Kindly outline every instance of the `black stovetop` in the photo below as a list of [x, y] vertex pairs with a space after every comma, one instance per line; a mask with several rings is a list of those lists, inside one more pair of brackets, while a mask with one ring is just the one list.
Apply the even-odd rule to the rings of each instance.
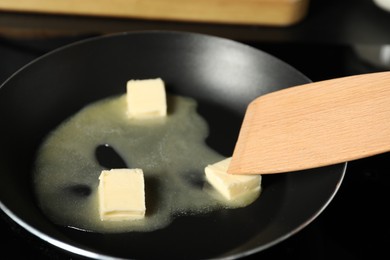
[[[297, 259], [329, 259], [333, 257], [339, 257], [345, 259], [365, 259], [385, 258], [389, 254], [387, 248], [390, 244], [390, 214], [388, 208], [390, 197], [390, 154], [383, 154], [369, 158], [348, 163], [346, 175], [340, 189], [331, 203], [317, 219], [297, 234], [275, 246], [255, 255], [249, 258], [270, 259], [288, 257], [293, 257]], [[267, 52], [287, 62], [315, 81], [336, 77], [382, 70], [363, 61], [358, 57], [351, 46], [343, 45], [250, 43], [246, 43]], [[0, 256], [11, 255], [15, 257], [25, 257], [41, 259], [72, 259], [76, 258], [46, 244], [9, 221], [5, 215], [1, 212], [0, 225], [0, 236], [3, 242], [0, 251]], [[0, 82], [2, 82], [14, 72], [30, 61], [55, 48], [80, 39], [72, 37], [46, 40], [13, 40], [0, 38]]]

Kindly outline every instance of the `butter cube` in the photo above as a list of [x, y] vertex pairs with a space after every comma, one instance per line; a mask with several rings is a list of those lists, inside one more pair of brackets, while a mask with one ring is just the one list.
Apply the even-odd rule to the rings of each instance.
[[145, 200], [144, 178], [142, 169], [113, 169], [111, 170], [103, 170], [99, 178], [98, 197], [99, 195], [99, 212], [101, 220], [108, 220], [112, 221], [140, 219], [144, 218], [146, 209]]
[[162, 117], [166, 116], [167, 112], [166, 96], [164, 83], [162, 79], [158, 78], [157, 79], [135, 80], [131, 80], [127, 82], [127, 114], [129, 118], [145, 118]]
[[228, 200], [233, 200], [241, 196], [243, 196], [252, 192], [259, 191], [261, 187], [261, 175], [236, 175], [228, 174], [227, 171], [232, 157], [230, 157], [211, 165], [208, 165], [205, 169], [206, 178], [209, 183], [220, 193]]

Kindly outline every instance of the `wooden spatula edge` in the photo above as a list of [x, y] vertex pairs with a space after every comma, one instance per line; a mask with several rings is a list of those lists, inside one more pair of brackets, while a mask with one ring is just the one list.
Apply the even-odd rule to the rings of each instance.
[[289, 88], [274, 92], [258, 97], [248, 106], [228, 171], [232, 174], [266, 174], [287, 172], [319, 167], [354, 160], [390, 151], [390, 72], [378, 72], [322, 81]]

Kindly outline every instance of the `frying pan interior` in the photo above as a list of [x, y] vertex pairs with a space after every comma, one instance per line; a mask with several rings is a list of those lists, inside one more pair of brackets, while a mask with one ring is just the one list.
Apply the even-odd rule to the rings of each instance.
[[158, 257], [197, 258], [240, 257], [265, 249], [285, 239], [302, 228], [315, 218], [328, 204], [338, 189], [344, 173], [344, 164], [309, 170], [299, 173], [263, 177], [263, 193], [257, 201], [248, 207], [232, 210], [221, 210], [203, 215], [179, 217], [165, 229], [144, 233], [100, 234], [56, 226], [40, 211], [35, 201], [31, 175], [37, 149], [46, 135], [63, 121], [91, 102], [107, 97], [125, 93], [125, 82], [130, 79], [143, 79], [160, 77], [166, 82], [167, 92], [196, 98], [198, 105], [198, 111], [209, 123], [210, 131], [207, 144], [226, 157], [232, 154], [246, 106], [256, 97], [265, 93], [292, 86], [309, 82], [305, 76], [287, 64], [261, 51], [233, 41], [199, 34], [168, 32], [144, 32], [106, 36], [88, 40], [67, 46], [46, 55], [24, 67], [3, 84], [0, 90], [0, 116], [2, 123], [0, 130], [0, 171], [1, 175], [0, 190], [1, 208], [10, 218], [35, 235], [51, 244], [76, 254], [92, 257], [154, 258]]

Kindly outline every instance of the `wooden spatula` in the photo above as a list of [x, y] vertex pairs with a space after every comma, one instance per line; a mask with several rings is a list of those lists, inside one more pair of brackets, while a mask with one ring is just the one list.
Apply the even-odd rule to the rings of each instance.
[[258, 97], [248, 106], [228, 171], [232, 174], [266, 174], [287, 172], [319, 167], [354, 160], [390, 151], [390, 72], [378, 72], [323, 81], [293, 87], [274, 92]]

